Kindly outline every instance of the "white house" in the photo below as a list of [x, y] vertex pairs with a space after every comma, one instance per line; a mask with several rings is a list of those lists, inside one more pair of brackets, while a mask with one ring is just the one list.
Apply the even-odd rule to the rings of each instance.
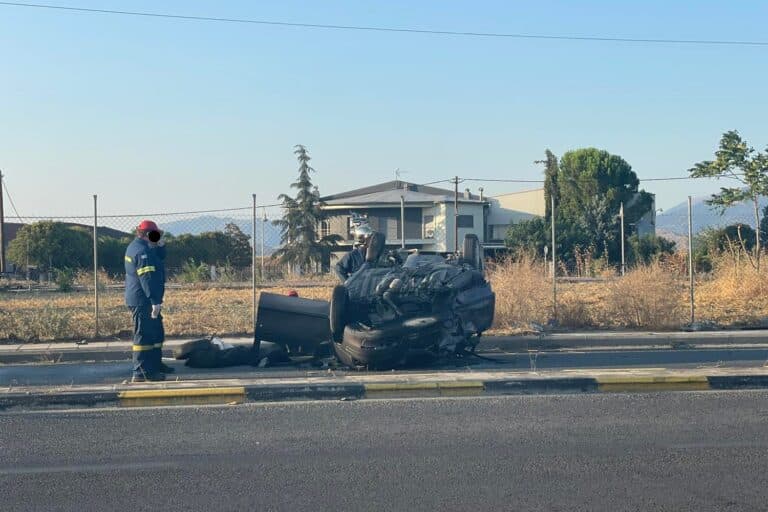
[[381, 184], [323, 197], [324, 210], [332, 215], [321, 225], [321, 235], [334, 234], [340, 235], [344, 240], [340, 245], [347, 251], [354, 241], [350, 231], [353, 215], [366, 215], [372, 228], [386, 234], [387, 246], [413, 248], [432, 253], [449, 253], [455, 250], [455, 226], [458, 221], [458, 240], [460, 245], [466, 233], [476, 234], [482, 242], [485, 238], [486, 215], [488, 204], [483, 198], [464, 190], [459, 196], [457, 212], [454, 191], [399, 181], [391, 181]]

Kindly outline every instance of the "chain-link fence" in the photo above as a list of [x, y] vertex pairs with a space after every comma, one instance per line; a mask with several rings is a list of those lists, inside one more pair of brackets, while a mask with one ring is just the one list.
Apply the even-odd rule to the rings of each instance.
[[124, 251], [134, 237], [136, 228], [143, 219], [150, 219], [156, 222], [164, 232], [164, 238], [169, 248], [166, 268], [169, 281], [183, 283], [209, 282], [233, 285], [250, 283], [254, 275], [252, 267], [255, 260], [255, 279], [263, 282], [279, 279], [284, 271], [281, 265], [271, 256], [280, 245], [281, 231], [273, 222], [282, 217], [281, 208], [274, 205], [199, 211], [164, 213], [152, 212], [123, 215], [100, 215], [94, 203], [94, 216], [50, 216], [22, 217], [6, 216], [5, 235], [9, 241], [7, 249], [8, 274], [18, 279], [44, 285], [61, 284], [66, 275], [72, 277], [94, 271], [93, 229], [97, 225], [98, 243], [96, 252], [97, 264], [105, 286], [122, 280]]

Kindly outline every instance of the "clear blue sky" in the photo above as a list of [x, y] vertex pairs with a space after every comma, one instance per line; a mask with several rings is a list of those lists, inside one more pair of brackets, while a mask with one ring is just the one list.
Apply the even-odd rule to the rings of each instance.
[[[309, 147], [317, 171], [316, 182], [325, 194], [391, 179], [399, 167], [408, 181], [425, 182], [457, 175], [467, 177], [539, 179], [542, 169], [533, 163], [549, 147], [557, 154], [591, 145], [624, 156], [641, 178], [682, 176], [695, 161], [710, 158], [723, 131], [736, 128], [757, 148], [768, 146], [768, 47], [721, 47], [470, 38], [271, 27], [84, 14], [0, 6], [0, 163], [21, 215], [88, 214], [92, 193], [99, 193], [105, 214], [247, 206], [254, 191], [261, 202], [273, 202], [295, 177], [296, 164], [291, 148], [298, 142]], [[655, 1], [615, 2], [442, 0], [438, 1], [319, 1], [105, 0], [49, 0], [60, 5], [319, 23], [429, 28], [449, 30], [661, 38], [767, 40], [768, 2]], [[684, 200], [688, 194], [701, 195], [717, 190], [715, 182], [645, 183], [664, 209]], [[495, 194], [531, 187], [486, 184], [486, 191]]]

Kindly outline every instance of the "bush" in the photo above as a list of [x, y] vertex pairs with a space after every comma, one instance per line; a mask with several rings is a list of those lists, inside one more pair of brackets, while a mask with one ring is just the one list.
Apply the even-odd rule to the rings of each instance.
[[682, 300], [684, 296], [685, 283], [658, 263], [638, 267], [627, 273], [624, 277], [607, 282], [607, 293], [604, 299], [602, 325], [609, 326], [651, 329], [661, 329], [679, 327], [685, 323]]
[[76, 274], [73, 269], [65, 268], [66, 269], [61, 269], [56, 272], [56, 277], [55, 281], [57, 286], [58, 291], [63, 292], [71, 292], [74, 288]]
[[495, 327], [506, 330], [528, 326], [532, 322], [547, 323], [551, 316], [551, 285], [546, 279], [544, 263], [540, 263], [524, 257], [516, 261], [508, 259], [489, 266], [488, 277], [496, 295]]
[[190, 258], [182, 266], [181, 272], [177, 276], [177, 278], [180, 282], [190, 284], [205, 282], [210, 279], [209, 267], [204, 263], [197, 263], [194, 259]]

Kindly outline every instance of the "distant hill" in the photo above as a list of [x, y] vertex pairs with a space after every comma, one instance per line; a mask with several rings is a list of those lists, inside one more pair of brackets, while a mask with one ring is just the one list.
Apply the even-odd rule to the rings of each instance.
[[[749, 202], [738, 204], [728, 209], [721, 215], [714, 207], [708, 206], [705, 202], [710, 196], [694, 197], [692, 206], [693, 218], [693, 231], [695, 235], [708, 227], [722, 227], [733, 224], [741, 223], [753, 226], [754, 222], [753, 204]], [[656, 224], [656, 230], [658, 234], [667, 233], [687, 237], [688, 228], [687, 200], [657, 215]], [[768, 197], [762, 197], [759, 201], [761, 217], [763, 209], [768, 203]]]
[[[250, 236], [252, 232], [252, 220], [237, 219], [229, 217], [221, 217], [206, 215], [182, 220], [163, 223], [161, 228], [167, 232], [176, 236], [184, 234], [198, 235], [204, 232], [224, 231], [226, 224], [233, 223], [239, 227], [245, 234]], [[264, 232], [265, 248], [267, 252], [273, 252], [280, 244], [281, 232], [279, 227], [273, 225], [270, 219], [265, 222], [261, 219], [257, 219], [256, 226], [256, 240], [258, 244], [261, 240], [262, 224]]]

